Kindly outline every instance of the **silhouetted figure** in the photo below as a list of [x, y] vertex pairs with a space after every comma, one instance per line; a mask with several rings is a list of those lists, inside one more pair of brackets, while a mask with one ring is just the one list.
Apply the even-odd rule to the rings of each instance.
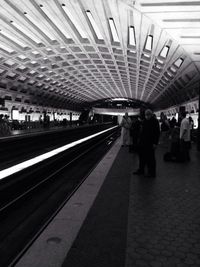
[[122, 131], [122, 146], [129, 146], [130, 144], [130, 130], [132, 122], [128, 115], [127, 111], [125, 114], [125, 117], [124, 115], [121, 123]]
[[145, 166], [147, 166], [148, 172], [147, 177], [152, 177], [152, 178], [156, 176], [156, 168], [155, 149], [159, 141], [160, 129], [158, 120], [154, 117], [152, 111], [148, 109], [148, 110], [145, 111], [145, 118], [142, 123], [139, 141], [139, 169], [133, 174], [137, 174], [139, 175], [144, 174], [145, 168]]
[[171, 117], [173, 118], [169, 121], [170, 127], [170, 128], [174, 128], [177, 122], [175, 118], [176, 117]]
[[130, 135], [132, 139], [132, 149], [133, 151], [137, 151], [138, 147], [139, 139], [141, 124], [141, 122], [138, 117], [133, 117], [132, 122], [132, 124], [130, 130]]

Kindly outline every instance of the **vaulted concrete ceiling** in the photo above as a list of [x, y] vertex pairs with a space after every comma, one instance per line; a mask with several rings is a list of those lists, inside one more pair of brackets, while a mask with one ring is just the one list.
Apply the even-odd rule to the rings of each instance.
[[0, 97], [10, 98], [27, 103], [65, 108], [71, 108], [78, 109], [101, 99], [121, 97], [134, 99], [152, 104], [157, 109], [174, 105], [193, 99], [198, 95], [200, 59], [200, 15], [200, 1], [189, 1], [125, 0], [1, 0], [0, 8]]

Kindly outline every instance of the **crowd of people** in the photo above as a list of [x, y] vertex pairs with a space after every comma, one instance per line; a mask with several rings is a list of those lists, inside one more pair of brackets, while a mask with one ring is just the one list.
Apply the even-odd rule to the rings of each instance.
[[138, 169], [133, 173], [136, 175], [141, 175], [145, 174], [145, 167], [147, 167], [147, 177], [156, 177], [156, 164], [155, 151], [158, 144], [165, 146], [166, 142], [168, 145], [170, 142], [170, 147], [169, 151], [165, 153], [163, 157], [165, 161], [169, 161], [184, 162], [190, 161], [189, 151], [191, 144], [191, 134], [193, 130], [194, 124], [192, 117], [186, 118], [186, 112], [182, 112], [179, 117], [178, 121], [173, 117], [170, 121], [164, 113], [161, 113], [159, 121], [150, 109], [146, 109], [144, 118], [140, 118], [139, 116], [135, 116], [131, 119], [126, 112], [121, 122], [122, 132], [122, 147], [128, 146], [130, 152], [137, 152], [139, 157], [139, 165]]

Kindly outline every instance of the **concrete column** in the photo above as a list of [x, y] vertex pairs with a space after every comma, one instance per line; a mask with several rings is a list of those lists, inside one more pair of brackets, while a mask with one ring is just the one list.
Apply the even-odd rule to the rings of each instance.
[[198, 115], [198, 123], [197, 138], [197, 150], [200, 151], [200, 83], [199, 85], [199, 100]]

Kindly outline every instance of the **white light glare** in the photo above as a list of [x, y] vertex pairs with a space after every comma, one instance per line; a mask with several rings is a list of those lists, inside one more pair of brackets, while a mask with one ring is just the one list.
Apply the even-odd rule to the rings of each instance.
[[136, 43], [135, 30], [134, 26], [129, 26], [129, 45], [134, 46], [136, 46]]
[[152, 50], [153, 42], [153, 36], [152, 35], [148, 35], [147, 38], [146, 42], [145, 47], [146, 50], [151, 51]]
[[74, 18], [72, 14], [69, 12], [68, 8], [64, 5], [62, 5], [62, 7], [64, 11], [71, 21], [76, 28], [79, 33], [83, 39], [86, 38], [87, 38], [87, 36], [83, 30], [82, 30], [80, 26]]
[[128, 99], [124, 98], [114, 98], [110, 100], [114, 101], [130, 101]]
[[38, 156], [23, 162], [16, 165], [0, 171], [0, 179], [2, 179], [23, 170], [36, 164], [43, 161], [56, 155], [73, 147], [84, 142], [104, 133], [117, 127], [119, 126], [115, 126], [110, 128], [92, 135], [86, 137], [79, 140], [75, 141], [71, 143], [58, 148], [51, 151]]
[[94, 20], [94, 19], [90, 11], [86, 11], [86, 14], [91, 24], [96, 35], [99, 40], [103, 40], [103, 36], [102, 36], [100, 31], [95, 21]]
[[112, 35], [112, 37], [114, 42], [118, 42], [119, 44], [119, 39], [116, 28], [114, 21], [114, 19], [113, 18], [109, 18], [109, 23]]
[[168, 54], [169, 50], [169, 46], [164, 46], [161, 52], [160, 51], [160, 56], [164, 58], [166, 58]]
[[177, 59], [174, 63], [174, 65], [178, 68], [180, 68], [184, 60], [181, 58]]

